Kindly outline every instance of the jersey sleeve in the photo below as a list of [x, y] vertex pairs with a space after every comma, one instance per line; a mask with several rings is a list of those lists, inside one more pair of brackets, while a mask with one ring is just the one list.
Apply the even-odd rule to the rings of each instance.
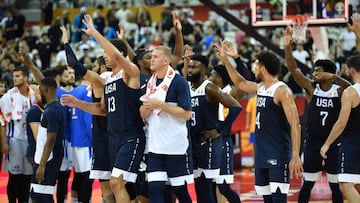
[[59, 112], [53, 111], [55, 110], [51, 110], [47, 112], [45, 116], [47, 121], [47, 131], [50, 132], [58, 132], [60, 126], [59, 125], [61, 118], [62, 114]]
[[191, 104], [190, 88], [188, 82], [180, 76], [178, 75], [175, 76], [178, 78], [174, 78], [175, 82], [176, 82], [175, 86], [178, 100], [178, 106], [179, 106], [186, 110], [190, 110], [192, 109]]
[[5, 126], [10, 121], [12, 117], [11, 108], [11, 103], [10, 98], [8, 94], [5, 94], [0, 100], [0, 113], [1, 117], [0, 122], [2, 126]]
[[40, 123], [40, 120], [42, 112], [37, 108], [31, 108], [28, 113], [26, 118], [26, 122], [29, 123]]

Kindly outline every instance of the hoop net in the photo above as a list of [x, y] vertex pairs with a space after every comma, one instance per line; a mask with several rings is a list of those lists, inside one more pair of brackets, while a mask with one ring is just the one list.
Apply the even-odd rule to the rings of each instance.
[[292, 28], [293, 32], [293, 37], [292, 35], [293, 41], [294, 43], [299, 44], [304, 44], [306, 41], [306, 33], [308, 24], [307, 20], [311, 17], [307, 15], [288, 15], [290, 16], [286, 16], [285, 19], [291, 20], [292, 23], [287, 26], [290, 26]]

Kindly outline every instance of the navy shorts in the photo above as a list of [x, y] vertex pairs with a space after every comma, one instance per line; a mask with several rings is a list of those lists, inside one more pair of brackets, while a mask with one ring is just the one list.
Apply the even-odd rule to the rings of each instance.
[[220, 175], [226, 175], [233, 174], [233, 151], [234, 147], [233, 146], [233, 142], [230, 136], [224, 136], [223, 139], [223, 146], [221, 162]]
[[91, 179], [98, 179], [107, 180], [109, 179], [111, 174], [112, 166], [110, 163], [109, 141], [110, 140], [94, 140], [93, 143], [93, 161], [90, 176]]
[[142, 159], [145, 146], [145, 136], [143, 131], [137, 131], [139, 132], [134, 132], [114, 137], [115, 136], [110, 136], [110, 158], [113, 168], [111, 176], [114, 177], [120, 177], [122, 174], [125, 181], [135, 183], [137, 178], [137, 175], [141, 159]]
[[322, 171], [323, 167], [322, 166], [323, 161], [325, 161], [325, 171], [330, 174], [337, 174], [338, 170], [338, 154], [340, 145], [339, 141], [334, 142], [330, 147], [327, 153], [328, 158], [324, 160], [321, 156], [320, 154], [320, 150], [325, 141], [317, 137], [307, 137], [304, 146], [304, 161], [303, 165], [305, 174], [306, 173], [316, 173]]
[[50, 195], [52, 200], [52, 196], [56, 191], [56, 182], [62, 161], [62, 157], [60, 156], [55, 157], [55, 155], [51, 160], [47, 162], [45, 169], [44, 179], [40, 184], [36, 179], [36, 171], [39, 165], [37, 164], [34, 165], [34, 172], [32, 176], [30, 188], [30, 197], [37, 202], [42, 202], [50, 198], [49, 195]]
[[233, 183], [234, 179], [233, 174], [233, 142], [231, 138], [231, 136], [223, 136], [223, 145], [221, 161], [220, 174], [220, 176], [215, 180], [217, 184], [223, 184], [224, 182], [228, 184]]
[[348, 143], [342, 142], [339, 152], [339, 156], [338, 169], [339, 169], [338, 176], [339, 182], [348, 182], [358, 184], [360, 183], [360, 158], [359, 156], [360, 152], [360, 148], [358, 144], [356, 143]]
[[223, 143], [223, 139], [222, 136], [221, 136], [209, 142], [208, 141], [202, 142], [197, 142], [193, 141], [192, 144], [193, 154], [194, 172], [195, 178], [199, 177], [203, 172], [205, 176], [205, 177], [209, 179], [217, 178], [220, 174], [220, 170], [222, 158]]
[[258, 195], [270, 195], [280, 189], [281, 193], [284, 194], [288, 194], [290, 186], [290, 176], [289, 171], [288, 164], [284, 164], [283, 167], [267, 168], [255, 168], [255, 189]]
[[183, 155], [171, 155], [155, 154], [149, 152], [148, 157], [147, 174], [148, 172], [148, 182], [161, 181], [165, 181], [163, 182], [169, 181], [172, 186], [178, 186], [193, 182], [193, 171], [191, 161], [192, 157], [187, 153]]

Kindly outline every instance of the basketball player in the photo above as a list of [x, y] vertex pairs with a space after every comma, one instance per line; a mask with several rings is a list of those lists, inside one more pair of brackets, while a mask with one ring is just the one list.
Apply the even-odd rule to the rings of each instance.
[[52, 78], [44, 78], [41, 82], [39, 87], [42, 99], [47, 105], [42, 115], [41, 122], [38, 132], [35, 155], [35, 165], [34, 170], [35, 172], [32, 177], [30, 192], [31, 199], [37, 202], [54, 202], [53, 197], [53, 193], [56, 191], [55, 186], [58, 173], [60, 168], [64, 152], [62, 143], [63, 139], [65, 123], [65, 111], [59, 101], [56, 93], [57, 85], [56, 81]]
[[289, 191], [290, 183], [289, 185], [290, 178], [297, 177], [301, 177], [303, 171], [299, 155], [300, 143], [300, 126], [297, 109], [290, 89], [282, 82], [278, 81], [277, 76], [280, 69], [280, 61], [276, 55], [267, 51], [262, 52], [257, 56], [254, 64], [255, 68], [255, 77], [260, 83], [253, 82], [246, 80], [236, 71], [227, 58], [226, 50], [228, 46], [227, 41], [221, 41], [221, 46], [217, 45], [217, 52], [219, 57], [223, 61], [232, 81], [239, 89], [248, 93], [257, 94], [257, 115], [255, 145], [255, 189], [258, 195], [263, 195], [264, 203], [273, 202], [281, 203], [287, 201], [287, 195]]
[[[223, 142], [223, 138], [221, 134], [229, 130], [232, 124], [242, 109], [238, 101], [228, 94], [224, 92], [217, 86], [208, 80], [205, 79], [209, 61], [205, 56], [199, 55], [192, 55], [188, 65], [188, 76], [187, 78], [190, 83], [191, 102], [192, 104], [192, 115], [190, 123], [190, 130], [193, 154], [195, 182], [195, 186], [198, 202], [216, 202], [212, 191], [213, 189], [212, 184], [214, 179], [219, 177], [220, 171]], [[224, 121], [224, 122], [219, 123], [219, 103], [220, 103], [229, 108], [229, 113]]]
[[149, 194], [150, 202], [164, 203], [164, 192], [165, 184], [168, 180], [172, 186], [172, 190], [177, 197], [180, 203], [191, 203], [192, 201], [187, 189], [186, 183], [193, 183], [192, 164], [192, 157], [188, 155], [189, 143], [188, 136], [187, 121], [191, 116], [191, 112], [190, 93], [188, 83], [179, 75], [175, 73], [174, 69], [170, 66], [171, 58], [171, 51], [168, 47], [160, 46], [153, 49], [151, 60], [151, 70], [154, 71], [147, 84], [146, 90], [146, 94], [141, 97], [143, 104], [140, 110], [142, 118], [148, 120], [148, 164], [147, 168], [149, 187]]
[[[115, 202], [114, 197], [112, 192], [110, 188], [109, 181], [111, 173], [111, 168], [110, 163], [108, 145], [109, 147], [109, 135], [106, 129], [106, 117], [102, 116], [93, 115], [92, 122], [92, 140], [93, 152], [92, 158], [93, 156], [92, 164], [89, 176], [90, 179], [99, 179], [101, 187], [103, 201], [107, 203], [108, 202]], [[75, 71], [79, 66], [85, 68], [78, 60], [69, 44], [68, 33], [64, 27], [60, 27], [62, 34], [62, 43], [64, 44], [67, 60], [70, 66], [74, 67]], [[105, 73], [107, 69], [103, 56], [96, 58], [93, 70], [97, 70], [95, 72], [91, 71], [88, 71], [88, 74], [83, 77], [84, 79], [91, 78], [89, 75], [93, 75], [96, 80], [98, 77], [98, 73]], [[91, 89], [92, 101], [99, 102], [103, 93], [104, 83], [101, 79], [91, 82]], [[85, 191], [80, 193], [87, 194], [83, 197], [85, 197], [92, 193], [86, 188], [91, 185], [89, 181], [86, 185], [86, 181], [85, 181], [83, 187]], [[86, 94], [78, 94], [82, 98], [78, 97], [76, 98], [91, 102], [86, 95], [87, 91], [85, 87]], [[80, 178], [81, 181], [87, 179], [83, 171], [82, 173], [78, 165], [77, 168], [78, 176], [85, 176], [85, 178]], [[83, 194], [82, 196], [81, 194], [77, 196], [82, 199]], [[74, 93], [78, 92], [76, 87]], [[76, 109], [80, 112], [82, 110]], [[85, 148], [82, 150], [86, 150]]]
[[[71, 143], [71, 130], [72, 112], [72, 108], [68, 106], [64, 105], [63, 107], [66, 113], [65, 116], [65, 127], [63, 139], [64, 154], [61, 166], [58, 175], [57, 192], [56, 194], [58, 202], [63, 202], [67, 199], [68, 189], [68, 181], [70, 174], [71, 169], [73, 166], [73, 161]], [[64, 94], [72, 94], [74, 87], [75, 82], [75, 78], [74, 69], [69, 66], [60, 66], [56, 67], [57, 71], [56, 71], [60, 76], [60, 86], [57, 87], [57, 95], [59, 99]], [[77, 195], [72, 192], [71, 197], [76, 202]]]
[[7, 159], [9, 167], [8, 171], [9, 173], [9, 178], [7, 186], [7, 193], [9, 202], [27, 202], [29, 198], [29, 191], [31, 176], [33, 173], [32, 165], [26, 160], [26, 151], [28, 144], [26, 128], [26, 116], [30, 108], [36, 101], [34, 92], [27, 83], [29, 73], [26, 68], [17, 67], [13, 72], [13, 81], [14, 87], [8, 90], [6, 94], [1, 98], [0, 103], [1, 115], [0, 140], [2, 153], [8, 153]]
[[[307, 122], [307, 135], [304, 146], [304, 172], [303, 176], [304, 180], [299, 196], [298, 202], [302, 203], [309, 202], [311, 191], [316, 181], [322, 178], [323, 159], [318, 152], [326, 139], [339, 114], [340, 108], [340, 98], [343, 91], [350, 83], [336, 75], [336, 65], [329, 60], [317, 60], [314, 65], [313, 77], [313, 81], [303, 75], [297, 67], [295, 60], [292, 54], [292, 30], [288, 27], [283, 33], [283, 38], [285, 50], [285, 56], [287, 67], [293, 77], [299, 86], [305, 89], [306, 97], [308, 103], [307, 108], [308, 113]], [[332, 145], [329, 152], [330, 156], [325, 161], [325, 168], [330, 187], [332, 191], [332, 201], [338, 203], [343, 202], [343, 198], [338, 184], [337, 173], [338, 152], [341, 140], [337, 139]], [[339, 84], [334, 84], [334, 82]]]
[[[223, 147], [222, 152], [220, 173], [219, 177], [215, 178], [216, 185], [217, 185], [221, 194], [224, 195], [227, 200], [232, 203], [237, 203], [241, 202], [239, 196], [230, 186], [234, 181], [233, 168], [233, 152], [234, 148], [233, 146], [233, 142], [231, 138], [231, 125], [229, 128], [223, 131], [222, 135], [223, 143]], [[226, 70], [225, 66], [221, 64], [222, 65], [215, 65], [210, 73], [209, 80], [219, 87], [224, 93], [228, 94], [233, 95], [234, 93], [233, 89], [230, 84], [231, 80]], [[224, 122], [229, 113], [229, 109], [220, 103], [219, 106], [219, 121]], [[217, 198], [219, 203], [219, 198], [217, 193]]]
[[[144, 125], [139, 113], [140, 103], [139, 99], [140, 95], [140, 71], [136, 66], [125, 58], [127, 53], [126, 45], [121, 40], [113, 40], [110, 42], [105, 38], [95, 29], [90, 15], [85, 15], [83, 23], [86, 25], [87, 29], [83, 31], [87, 34], [94, 37], [99, 43], [105, 51], [104, 57], [108, 66], [112, 68], [113, 73], [106, 83], [104, 93], [100, 103], [88, 103], [65, 96], [62, 101], [74, 107], [77, 107], [95, 115], [107, 115], [108, 123], [108, 128], [110, 135], [110, 154], [113, 166], [110, 183], [111, 188], [115, 196], [116, 202], [122, 202], [126, 203], [136, 198], [134, 187], [140, 162], [142, 157], [145, 145], [145, 138], [143, 128]], [[80, 76], [84, 76], [88, 70], [79, 68], [78, 71]]]
[[[331, 146], [341, 134], [341, 144], [338, 155], [338, 180], [340, 188], [349, 203], [353, 203], [360, 202], [360, 196], [355, 186], [360, 184], [360, 169], [359, 165], [360, 161], [358, 156], [360, 149], [359, 141], [360, 127], [358, 123], [360, 118], [360, 55], [355, 55], [348, 58], [346, 62], [346, 74], [351, 77], [354, 83], [353, 85], [345, 89], [341, 97], [341, 109], [337, 120], [331, 130], [330, 134], [321, 148], [320, 153], [324, 159], [330, 158], [331, 154], [327, 154]], [[352, 17], [353, 25], [349, 25], [349, 27], [356, 35], [358, 41], [360, 38], [360, 16], [357, 15]]]

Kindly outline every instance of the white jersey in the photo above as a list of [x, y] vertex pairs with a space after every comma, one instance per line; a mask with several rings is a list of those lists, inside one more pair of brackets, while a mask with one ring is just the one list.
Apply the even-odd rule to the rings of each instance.
[[1, 125], [7, 127], [6, 134], [7, 136], [23, 140], [27, 140], [26, 119], [27, 113], [31, 107], [36, 101], [34, 93], [31, 88], [28, 88], [28, 96], [25, 96], [20, 93], [17, 87], [14, 87], [7, 92], [0, 100], [1, 118]]

